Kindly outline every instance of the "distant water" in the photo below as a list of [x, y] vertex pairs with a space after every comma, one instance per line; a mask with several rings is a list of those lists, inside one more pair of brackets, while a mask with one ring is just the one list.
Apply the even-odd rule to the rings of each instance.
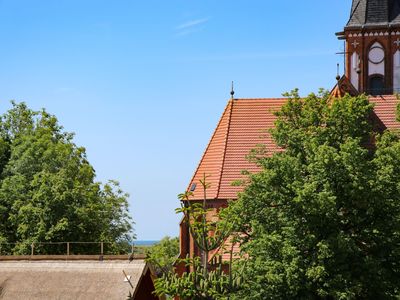
[[151, 246], [159, 242], [160, 241], [154, 240], [136, 240], [138, 241], [134, 241], [134, 245], [139, 246]]

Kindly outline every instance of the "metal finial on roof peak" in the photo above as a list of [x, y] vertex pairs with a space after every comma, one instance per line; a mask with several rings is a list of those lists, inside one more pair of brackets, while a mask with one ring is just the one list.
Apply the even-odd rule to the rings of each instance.
[[337, 71], [336, 80], [339, 81], [341, 77], [340, 78], [339, 71], [340, 65], [341, 64], [337, 63]]
[[230, 96], [231, 94], [231, 99], [234, 99], [234, 93], [235, 95], [234, 88], [234, 82], [232, 81], [231, 89]]

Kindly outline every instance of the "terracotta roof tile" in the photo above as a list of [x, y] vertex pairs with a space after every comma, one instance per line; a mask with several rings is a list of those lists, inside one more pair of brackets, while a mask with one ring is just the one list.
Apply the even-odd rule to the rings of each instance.
[[374, 111], [377, 116], [387, 129], [392, 130], [400, 130], [400, 123], [396, 121], [396, 107], [399, 101], [395, 95], [386, 95], [383, 96], [370, 97], [370, 101], [375, 104]]
[[[268, 152], [274, 152], [279, 150], [267, 130], [273, 128], [276, 117], [273, 112], [279, 111], [282, 106], [287, 100], [284, 98], [275, 98], [267, 99], [237, 99], [229, 101], [217, 127], [208, 145], [189, 185], [189, 190], [195, 182], [196, 186], [193, 195], [192, 200], [202, 200], [203, 196], [203, 191], [199, 181], [205, 173], [208, 177], [207, 182], [212, 185], [207, 191], [207, 199], [219, 199], [224, 200], [237, 198], [237, 193], [241, 191], [242, 187], [232, 186], [232, 182], [244, 178], [240, 173], [244, 170], [252, 172], [256, 172], [260, 169], [253, 163], [248, 161], [246, 157], [257, 145], [261, 144], [265, 145]], [[370, 101], [375, 103], [375, 113], [387, 129], [400, 129], [400, 123], [396, 121], [395, 111], [398, 101], [395, 95], [387, 95], [389, 96], [370, 97]]]
[[203, 191], [199, 182], [203, 177], [204, 175], [209, 176], [206, 181], [211, 184], [210, 188], [207, 191], [207, 199], [215, 199], [217, 195], [223, 167], [230, 121], [232, 106], [232, 100], [229, 101], [213, 135], [206, 149], [188, 188], [189, 191], [194, 184], [198, 185], [193, 192], [194, 196], [193, 199], [203, 199]]
[[236, 187], [232, 186], [232, 182], [242, 178], [241, 173], [244, 170], [253, 171], [258, 171], [258, 167], [253, 163], [248, 162], [246, 158], [251, 149], [255, 148], [259, 144], [266, 144], [269, 151], [276, 151], [277, 147], [273, 142], [271, 137], [267, 129], [273, 127], [276, 118], [273, 113], [279, 110], [281, 106], [285, 103], [286, 99], [283, 98], [279, 99], [240, 99], [230, 100], [210, 141], [188, 188], [189, 190], [195, 182], [196, 188], [193, 193], [192, 200], [201, 200], [203, 197], [203, 191], [199, 181], [204, 175], [209, 176], [206, 181], [212, 185], [207, 191], [207, 199], [236, 199], [241, 187]]

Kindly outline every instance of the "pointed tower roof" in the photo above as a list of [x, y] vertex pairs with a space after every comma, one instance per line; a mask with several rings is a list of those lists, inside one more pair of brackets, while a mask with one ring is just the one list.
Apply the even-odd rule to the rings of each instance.
[[342, 76], [332, 90], [331, 89], [330, 95], [335, 98], [340, 98], [348, 94], [352, 96], [355, 96], [359, 94], [350, 81], [346, 76]]
[[394, 27], [392, 26], [400, 27], [400, 0], [353, 0], [352, 5], [351, 11], [350, 18], [347, 24], [346, 29], [357, 29], [367, 27], [387, 26]]

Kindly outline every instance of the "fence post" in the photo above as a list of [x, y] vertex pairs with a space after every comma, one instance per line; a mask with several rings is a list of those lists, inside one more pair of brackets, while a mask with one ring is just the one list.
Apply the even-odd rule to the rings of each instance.
[[31, 246], [31, 256], [34, 256], [34, 243], [32, 243]]
[[103, 255], [104, 250], [104, 246], [102, 241], [101, 243], [101, 255]]
[[67, 242], [67, 256], [71, 255], [70, 254], [70, 244], [71, 243]]

